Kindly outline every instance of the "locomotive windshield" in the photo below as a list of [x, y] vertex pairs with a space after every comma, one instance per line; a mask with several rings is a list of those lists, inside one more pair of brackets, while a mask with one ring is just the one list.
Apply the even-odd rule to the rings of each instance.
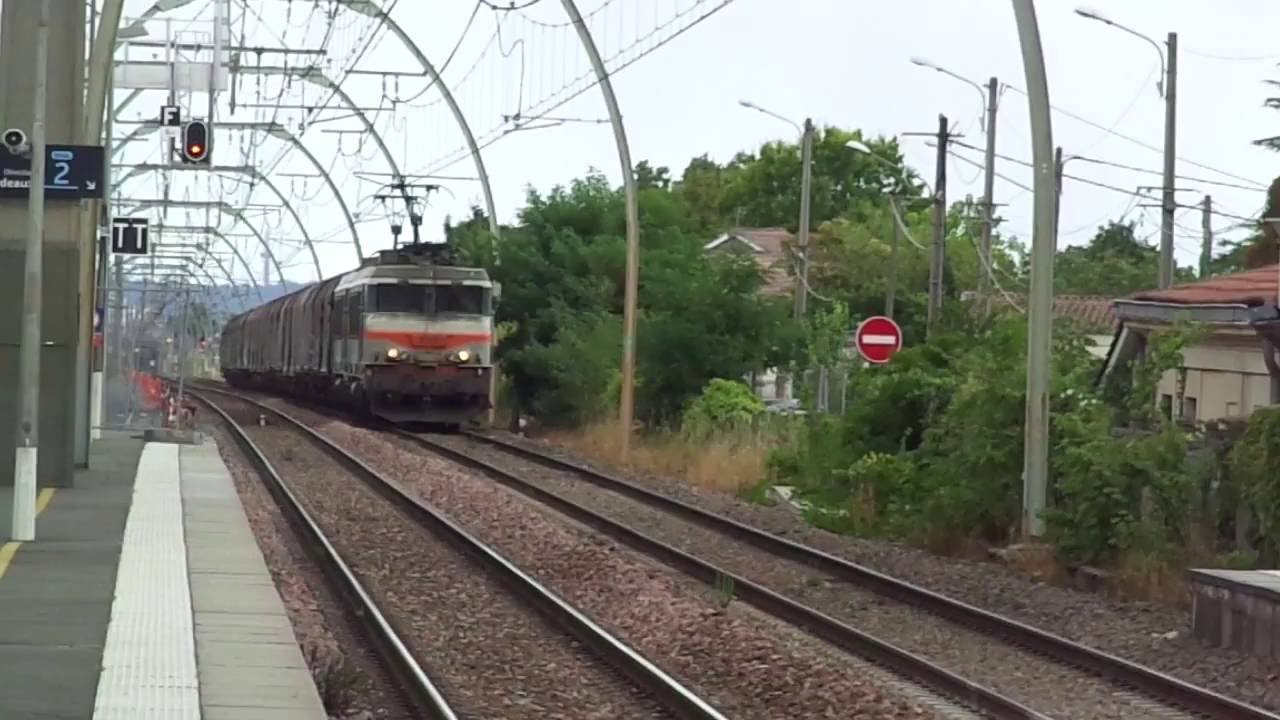
[[482, 314], [484, 310], [484, 289], [480, 287], [456, 285], [458, 286], [439, 286], [435, 288], [435, 311], [441, 313]]
[[429, 286], [413, 284], [379, 284], [372, 286], [373, 298], [372, 306], [374, 312], [427, 314], [444, 313], [471, 314], [487, 314], [486, 289], [478, 286], [449, 285]]
[[431, 295], [433, 288], [420, 285], [379, 284], [372, 286], [374, 297], [373, 307], [376, 312], [397, 313], [411, 313], [420, 314], [428, 311], [431, 305]]

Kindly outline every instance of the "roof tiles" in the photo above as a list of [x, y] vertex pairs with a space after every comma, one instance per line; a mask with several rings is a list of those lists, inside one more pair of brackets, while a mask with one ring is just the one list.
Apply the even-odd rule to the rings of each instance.
[[1278, 276], [1280, 265], [1272, 264], [1246, 271], [1175, 286], [1161, 290], [1144, 291], [1131, 296], [1133, 300], [1171, 304], [1213, 304], [1254, 306], [1275, 303], [1277, 299]]

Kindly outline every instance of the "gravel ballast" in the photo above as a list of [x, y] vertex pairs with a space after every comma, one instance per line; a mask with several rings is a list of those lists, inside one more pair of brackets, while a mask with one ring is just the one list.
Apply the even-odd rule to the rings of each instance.
[[1052, 717], [1126, 718], [1171, 717], [1164, 708], [1154, 709], [1150, 702], [1087, 673], [928, 614], [920, 610], [819, 573], [808, 566], [782, 558], [668, 513], [582, 481], [573, 474], [546, 468], [469, 438], [439, 436], [431, 439], [485, 461], [648, 535], [752, 580], [903, 649], [926, 658], [970, 680], [986, 686]]
[[495, 432], [500, 439], [605, 472], [701, 508], [824, 551], [962, 601], [1014, 619], [1272, 711], [1280, 710], [1280, 663], [1204, 644], [1191, 637], [1189, 613], [1153, 603], [1113, 601], [1098, 595], [1037, 582], [996, 563], [944, 557], [901, 544], [836, 535], [807, 525], [798, 515], [785, 507], [757, 505], [725, 493], [699, 489], [677, 479], [625, 472], [580, 458], [551, 443]]
[[[947, 716], [946, 708], [875, 667], [850, 658], [806, 636], [763, 617], [741, 603], [731, 602], [693, 581], [628, 550], [468, 470], [387, 435], [352, 426], [276, 400], [274, 404], [307, 423], [372, 466], [416, 490], [426, 500], [551, 588], [732, 718], [930, 718]], [[953, 716], [972, 717], [966, 710]]]
[[258, 414], [246, 404], [215, 398], [246, 429], [379, 604], [457, 712], [467, 718], [598, 720], [669, 717], [659, 706], [567, 636], [511, 596], [507, 587], [486, 576], [472, 561], [401, 514], [311, 442], [278, 421], [263, 428], [253, 424]]

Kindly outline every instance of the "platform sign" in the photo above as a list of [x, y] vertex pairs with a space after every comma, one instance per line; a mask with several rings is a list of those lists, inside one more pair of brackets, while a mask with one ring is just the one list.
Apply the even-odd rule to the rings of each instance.
[[181, 111], [179, 107], [175, 105], [165, 105], [161, 107], [160, 120], [160, 124], [165, 127], [176, 128], [181, 127]]
[[[66, 200], [99, 199], [103, 198], [104, 152], [102, 146], [66, 145], [46, 145], [45, 200]], [[29, 193], [31, 170], [31, 158], [9, 152], [7, 148], [0, 146], [0, 199], [25, 199]]]
[[118, 254], [144, 255], [148, 254], [148, 234], [149, 222], [147, 218], [129, 218], [117, 217], [112, 220], [111, 248], [113, 253]]

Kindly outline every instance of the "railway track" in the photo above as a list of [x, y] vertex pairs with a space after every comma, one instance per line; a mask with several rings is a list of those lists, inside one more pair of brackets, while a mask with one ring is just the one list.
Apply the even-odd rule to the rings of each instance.
[[192, 394], [203, 402], [222, 422], [256, 470], [280, 509], [295, 529], [306, 550], [348, 607], [348, 617], [356, 618], [369, 644], [398, 686], [403, 703], [418, 716], [446, 720], [457, 720], [457, 716], [437, 687], [409, 651], [404, 642], [354, 573], [261, 450], [238, 423], [220, 407], [201, 396]]
[[[211, 408], [265, 475], [285, 512], [301, 520], [311, 545], [322, 550], [326, 571], [337, 575], [385, 661], [422, 715], [438, 718], [477, 717], [608, 717], [724, 720], [723, 714], [449, 519], [297, 419], [248, 398], [206, 385], [192, 391], [193, 398]], [[324, 509], [326, 501], [342, 506], [338, 511], [361, 515], [357, 526], [326, 535], [322, 527], [334, 524], [333, 509]], [[321, 477], [358, 477], [360, 488], [325, 485]], [[385, 509], [340, 495], [345, 491], [375, 496]], [[370, 526], [398, 521], [407, 526], [389, 535]], [[476, 634], [493, 633], [493, 643], [475, 642]], [[269, 410], [274, 420], [258, 425], [261, 410]], [[414, 579], [421, 573], [433, 573], [434, 584]], [[390, 556], [393, 567], [377, 566]], [[321, 452], [295, 452], [299, 446]], [[229, 412], [223, 404], [241, 406]], [[461, 615], [443, 617], [451, 609]], [[356, 558], [345, 563], [341, 554]]]
[[[730, 580], [740, 600], [939, 690], [994, 717], [1204, 717], [1278, 720], [1279, 715], [948, 597], [674, 499], [601, 472], [487, 434], [469, 433], [459, 436], [423, 435], [394, 430], [397, 437], [481, 471], [503, 484], [707, 583]], [[810, 571], [804, 582], [779, 587], [775, 581], [755, 581], [764, 565], [785, 566]], [[755, 551], [741, 555], [716, 551], [725, 538]], [[814, 572], [833, 583], [830, 592], [809, 587]], [[953, 661], [966, 655], [987, 667], [957, 667]], [[917, 644], [922, 626], [929, 626], [930, 647]], [[828, 602], [832, 595], [853, 595], [852, 602]], [[877, 637], [854, 629], [874, 624]], [[965, 653], [949, 652], [960, 643], [968, 649]], [[1051, 685], [1067, 690], [1053, 697]]]
[[[1265, 710], [1079, 644], [746, 525], [576, 463], [486, 434], [420, 435], [396, 430], [391, 433], [402, 441], [480, 471], [508, 487], [707, 584], [730, 585], [736, 598], [859, 656], [872, 660], [914, 683], [932, 688], [987, 717], [1151, 717], [1280, 718]], [[899, 629], [932, 624], [937, 647], [967, 643], [988, 648], [977, 651], [978, 663], [960, 663], [935, 649], [898, 641]], [[802, 584], [757, 579], [765, 565], [801, 568], [811, 571]], [[707, 549], [711, 538], [750, 549], [747, 559], [721, 556]], [[824, 590], [855, 596], [854, 607], [835, 607], [823, 601]], [[813, 573], [835, 586], [812, 591]], [[875, 636], [865, 631], [867, 624], [875, 627]]]

